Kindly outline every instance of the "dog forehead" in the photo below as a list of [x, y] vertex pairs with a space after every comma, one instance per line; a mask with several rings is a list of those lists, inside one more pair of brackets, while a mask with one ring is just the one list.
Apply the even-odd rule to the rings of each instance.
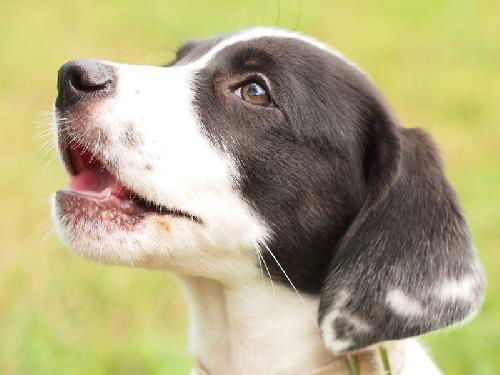
[[278, 49], [283, 53], [296, 51], [302, 46], [304, 50], [309, 51], [313, 48], [330, 54], [354, 67], [354, 64], [337, 51], [311, 37], [303, 35], [297, 32], [292, 32], [280, 29], [263, 27], [258, 27], [234, 33], [220, 35], [215, 37], [204, 39], [189, 41], [179, 48], [178, 53], [179, 63], [192, 64], [199, 68], [203, 68], [218, 57], [223, 56], [220, 52], [238, 48], [243, 44], [247, 47], [257, 46], [262, 49], [266, 47], [266, 43], [260, 43], [263, 39], [267, 42], [272, 42], [269, 49], [276, 48], [271, 53], [277, 53]]

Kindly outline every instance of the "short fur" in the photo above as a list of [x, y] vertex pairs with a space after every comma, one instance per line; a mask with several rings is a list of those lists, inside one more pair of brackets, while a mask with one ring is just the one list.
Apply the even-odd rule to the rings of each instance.
[[[281, 307], [292, 306], [288, 286], [305, 295], [302, 305], [317, 315], [324, 347], [319, 349], [313, 339], [300, 345], [316, 348], [307, 355], [316, 364], [327, 362], [324, 346], [336, 354], [358, 350], [373, 344], [415, 336], [472, 318], [482, 303], [483, 277], [457, 197], [445, 176], [438, 151], [430, 137], [422, 130], [402, 128], [382, 97], [364, 73], [337, 52], [308, 37], [279, 30], [260, 28], [184, 44], [173, 63], [161, 68], [129, 66], [104, 62], [96, 71], [112, 74], [112, 84], [98, 95], [65, 98], [61, 88], [56, 106], [59, 144], [75, 139], [87, 146], [126, 187], [155, 204], [174, 208], [190, 214], [197, 219], [146, 216], [124, 229], [102, 217], [95, 223], [72, 214], [71, 205], [61, 197], [54, 199], [56, 223], [64, 239], [85, 256], [104, 261], [170, 270], [181, 275], [190, 296], [193, 317], [211, 305], [200, 290], [213, 295], [213, 302], [234, 306], [233, 313], [216, 309], [215, 316], [243, 317], [244, 312], [235, 313], [244, 295], [266, 304], [269, 296], [254, 285], [261, 269], [276, 283]], [[254, 80], [268, 87], [274, 106], [260, 107], [245, 102], [232, 93], [237, 87]], [[209, 341], [194, 351], [220, 373], [231, 373], [236, 368], [210, 362]], [[313, 368], [306, 358], [300, 364], [282, 366], [286, 371]], [[318, 333], [307, 328], [301, 337], [314, 337]], [[293, 316], [290, 325], [303, 321], [302, 315]], [[233, 328], [234, 339], [248, 336]], [[208, 332], [200, 321], [193, 330]], [[249, 304], [249, 308], [260, 311], [261, 306]], [[226, 340], [216, 335], [212, 341]], [[272, 311], [260, 312], [273, 317]]]

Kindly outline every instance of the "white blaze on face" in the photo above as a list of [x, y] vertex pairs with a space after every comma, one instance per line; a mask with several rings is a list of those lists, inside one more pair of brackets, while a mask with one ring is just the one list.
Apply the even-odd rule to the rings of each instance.
[[117, 70], [118, 81], [116, 95], [101, 105], [99, 121], [111, 136], [111, 145], [106, 150], [105, 156], [116, 165], [121, 180], [140, 195], [156, 203], [189, 212], [202, 218], [216, 217], [225, 214], [217, 208], [217, 201], [235, 198], [233, 194], [237, 177], [230, 158], [212, 147], [202, 132], [202, 127], [193, 107], [193, 72], [183, 67], [162, 68], [122, 65], [114, 65]]
[[[233, 251], [246, 247], [257, 247], [257, 242], [264, 239], [267, 230], [237, 192], [238, 175], [230, 156], [214, 148], [203, 133], [201, 122], [193, 107], [195, 85], [193, 79], [198, 69], [188, 66], [162, 68], [122, 65], [116, 65], [118, 80], [116, 95], [101, 105], [99, 123], [107, 127], [112, 142], [106, 150], [105, 156], [116, 165], [120, 180], [140, 195], [158, 204], [191, 213], [203, 220], [204, 226], [177, 220], [178, 224], [186, 224], [204, 232], [207, 246]], [[133, 145], [125, 141], [129, 138], [135, 141]], [[203, 249], [191, 249], [199, 252]]]

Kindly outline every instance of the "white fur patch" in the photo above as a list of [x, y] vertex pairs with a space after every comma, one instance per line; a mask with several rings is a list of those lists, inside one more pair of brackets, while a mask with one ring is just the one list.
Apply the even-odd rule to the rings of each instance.
[[371, 329], [370, 325], [364, 321], [348, 312], [343, 310], [349, 298], [349, 293], [346, 291], [341, 291], [337, 300], [334, 308], [324, 317], [320, 327], [321, 329], [322, 336], [326, 346], [334, 352], [343, 352], [353, 344], [352, 340], [346, 339], [339, 339], [337, 333], [335, 332], [334, 325], [335, 320], [340, 318], [347, 321], [358, 331], [366, 332]]
[[472, 276], [466, 276], [461, 279], [457, 280], [451, 279], [445, 281], [441, 283], [436, 291], [436, 295], [443, 300], [454, 300], [459, 299], [467, 301], [473, 300], [475, 298], [475, 294], [474, 290], [477, 286], [477, 280]]
[[423, 314], [425, 310], [421, 303], [415, 299], [409, 296], [399, 289], [393, 289], [388, 292], [386, 296], [386, 302], [389, 306], [396, 314], [404, 316], [417, 316]]
[[393, 374], [408, 375], [442, 375], [441, 371], [437, 368], [423, 347], [419, 343], [419, 342], [413, 339], [409, 339], [402, 342], [396, 342], [392, 345], [402, 345], [403, 353], [402, 357], [396, 358], [389, 351], [389, 360], [393, 363], [401, 363], [402, 369], [398, 368], [399, 367], [392, 368]]
[[272, 285], [269, 279], [248, 280], [243, 283], [227, 285], [211, 280], [200, 278], [180, 277], [187, 295], [190, 315], [189, 346], [191, 352], [207, 369], [210, 374], [300, 374], [325, 365], [332, 361], [333, 355], [324, 346], [316, 324], [316, 319], [311, 319], [317, 312], [319, 302], [317, 297], [303, 295], [301, 300], [294, 291], [287, 287], [277, 284]]

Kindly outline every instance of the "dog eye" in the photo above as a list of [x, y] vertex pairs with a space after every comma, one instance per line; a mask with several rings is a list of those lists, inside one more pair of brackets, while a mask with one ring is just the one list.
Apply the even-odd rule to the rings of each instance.
[[256, 82], [250, 82], [239, 88], [235, 92], [236, 95], [243, 100], [251, 104], [261, 106], [272, 106], [272, 101], [266, 87]]

